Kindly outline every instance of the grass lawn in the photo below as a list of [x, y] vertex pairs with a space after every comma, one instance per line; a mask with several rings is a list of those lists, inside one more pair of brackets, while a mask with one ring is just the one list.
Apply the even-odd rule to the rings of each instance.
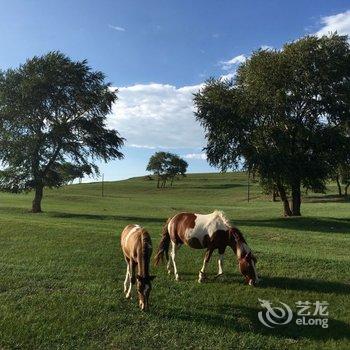
[[[252, 201], [247, 204], [245, 174], [196, 174], [175, 182], [174, 187], [157, 191], [155, 182], [139, 178], [105, 184], [105, 197], [101, 198], [100, 183], [74, 185], [56, 190], [46, 190], [43, 204], [44, 214], [29, 214], [32, 195], [0, 194], [0, 349], [24, 348], [29, 349], [108, 349], [149, 348], [168, 349], [182, 348], [205, 349], [350, 349], [350, 202], [337, 201], [335, 196], [310, 194], [304, 198], [302, 209], [303, 217], [285, 219], [281, 217], [282, 203], [273, 203], [263, 195], [257, 185], [252, 185]], [[235, 257], [227, 250], [223, 278], [216, 280], [212, 278], [217, 269], [215, 252], [209, 267], [210, 279], [205, 285], [196, 282], [204, 251], [181, 247], [177, 260], [181, 281], [177, 282], [165, 273], [165, 265], [151, 270], [156, 275], [151, 296], [151, 309], [149, 313], [139, 311], [134, 292], [132, 301], [125, 300], [122, 288], [125, 272], [125, 265], [119, 244], [119, 234], [127, 223], [137, 223], [146, 227], [151, 234], [155, 251], [160, 238], [161, 227], [169, 216], [182, 211], [208, 213], [219, 208], [243, 231], [249, 244], [258, 258], [258, 271], [263, 280], [258, 288], [246, 286], [237, 269]], [[296, 301], [328, 301], [329, 329], [318, 326], [298, 326], [294, 322], [271, 329], [264, 326], [258, 321], [258, 312], [262, 310], [258, 298], [288, 304], [296, 312]], [[330, 185], [330, 195], [336, 190]]]

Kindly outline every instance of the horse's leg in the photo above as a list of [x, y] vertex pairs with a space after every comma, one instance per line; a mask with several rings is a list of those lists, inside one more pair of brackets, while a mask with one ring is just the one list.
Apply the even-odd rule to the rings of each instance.
[[179, 278], [179, 276], [177, 270], [175, 259], [176, 255], [176, 252], [178, 248], [176, 244], [177, 243], [171, 242], [172, 246], [171, 257], [173, 264], [175, 278], [178, 282]]
[[206, 265], [209, 263], [211, 255], [214, 249], [210, 248], [208, 248], [205, 254], [205, 255], [202, 268], [201, 269], [199, 272], [199, 276], [198, 281], [200, 283], [204, 281], [206, 277], [205, 273]]
[[129, 262], [129, 288], [125, 297], [129, 299], [131, 296], [132, 286], [135, 282], [135, 265], [131, 258]]
[[130, 272], [130, 265], [128, 260], [126, 258], [125, 260], [127, 265], [126, 274], [124, 282], [124, 293], [126, 293], [128, 288], [127, 284], [128, 284], [129, 279], [131, 279]]
[[218, 277], [222, 275], [223, 273], [223, 268], [224, 254], [219, 254], [218, 263], [218, 274], [214, 277]]
[[171, 273], [171, 265], [172, 259], [169, 259], [167, 262], [167, 269], [169, 276]]
[[214, 277], [218, 277], [222, 275], [223, 273], [223, 267], [224, 257], [225, 249], [219, 249], [218, 267], [218, 274]]

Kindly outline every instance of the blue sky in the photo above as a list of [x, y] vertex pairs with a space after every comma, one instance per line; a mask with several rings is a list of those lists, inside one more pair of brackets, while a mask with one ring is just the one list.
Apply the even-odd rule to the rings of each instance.
[[207, 164], [201, 150], [205, 143], [203, 131], [193, 118], [192, 93], [198, 90], [205, 79], [211, 76], [232, 76], [239, 62], [243, 61], [253, 50], [263, 46], [278, 48], [284, 43], [310, 33], [325, 33], [336, 30], [344, 34], [350, 33], [350, 1], [224, 1], [220, 0], [136, 1], [131, 0], [119, 1], [51, 1], [1, 1], [0, 22], [0, 69], [15, 67], [27, 58], [54, 50], [60, 50], [75, 59], [86, 59], [94, 69], [102, 70], [113, 84], [120, 89], [119, 100], [113, 109], [113, 113], [109, 118], [109, 125], [116, 128], [128, 140], [123, 150], [127, 158], [101, 166], [107, 180], [126, 178], [144, 174], [148, 157], [158, 149], [169, 150], [185, 157], [189, 163], [191, 172], [214, 171]]

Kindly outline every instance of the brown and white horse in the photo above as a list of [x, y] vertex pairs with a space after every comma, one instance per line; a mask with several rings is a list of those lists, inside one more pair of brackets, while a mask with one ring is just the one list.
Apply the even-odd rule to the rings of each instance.
[[[124, 293], [126, 294], [126, 298], [130, 298], [131, 296], [132, 285], [137, 281], [137, 289], [139, 301], [139, 304], [142, 310], [148, 309], [149, 303], [149, 297], [151, 289], [151, 282], [156, 276], [149, 276], [149, 265], [152, 252], [152, 242], [149, 233], [139, 225], [131, 224], [125, 227], [121, 235], [121, 246], [127, 266], [126, 275], [124, 283]], [[136, 265], [139, 270], [135, 279], [135, 275]]]
[[[190, 213], [180, 213], [169, 219], [165, 225], [162, 232], [162, 237], [155, 260], [157, 266], [165, 254], [167, 262], [167, 268], [169, 275], [171, 272], [171, 261], [173, 264], [175, 279], [179, 281], [179, 276], [175, 260], [177, 251], [183, 243], [192, 248], [199, 249], [207, 249], [204, 259], [203, 265], [199, 273], [199, 277], [198, 282], [203, 282], [206, 276], [205, 271], [207, 265], [214, 250], [218, 249], [219, 255], [217, 276], [223, 275], [223, 262], [225, 250], [227, 246], [231, 247], [237, 257], [239, 269], [241, 273], [245, 278], [245, 282], [252, 286], [258, 284], [258, 277], [255, 266], [257, 261], [242, 234], [237, 228], [231, 226], [230, 222], [221, 211], [216, 211], [206, 215]], [[168, 252], [170, 243], [171, 243], [171, 259], [170, 261]]]

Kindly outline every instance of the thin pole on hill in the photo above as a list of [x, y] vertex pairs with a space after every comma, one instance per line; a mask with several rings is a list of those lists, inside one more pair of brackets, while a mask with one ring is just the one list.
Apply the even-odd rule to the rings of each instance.
[[102, 175], [101, 190], [102, 197], [104, 197], [104, 172]]
[[247, 185], [247, 200], [249, 204], [250, 198], [250, 170], [248, 170], [248, 174]]

